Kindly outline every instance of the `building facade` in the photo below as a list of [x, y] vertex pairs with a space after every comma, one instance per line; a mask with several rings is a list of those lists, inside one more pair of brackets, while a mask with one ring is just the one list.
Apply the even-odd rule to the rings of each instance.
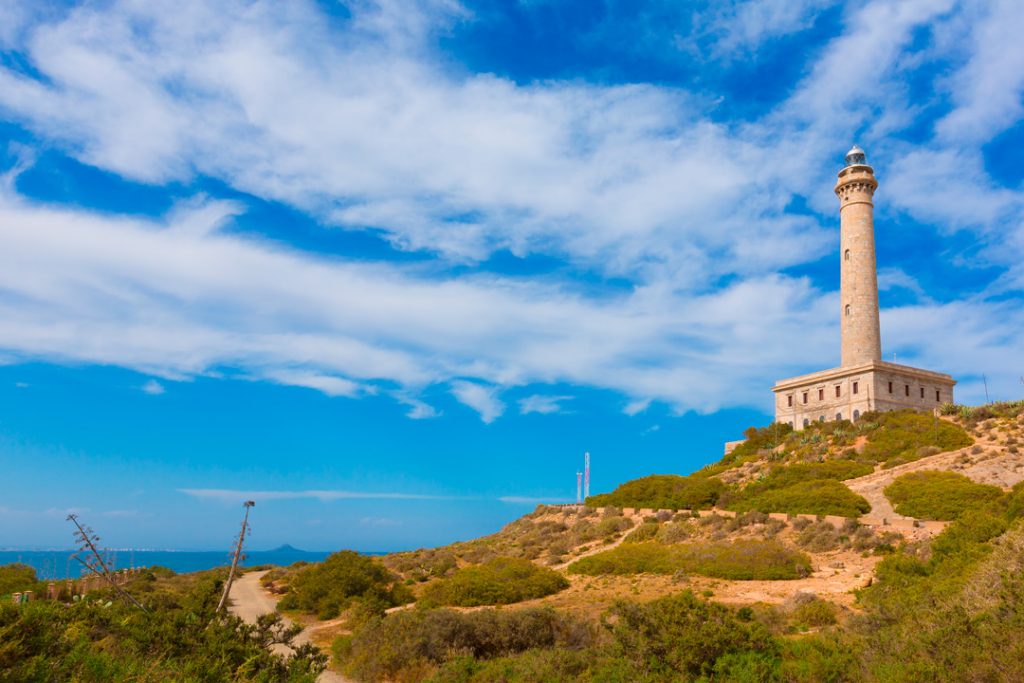
[[903, 409], [934, 410], [943, 403], [953, 401], [954, 379], [949, 375], [882, 361], [873, 212], [873, 197], [878, 183], [862, 149], [855, 145], [846, 156], [846, 165], [839, 173], [835, 192], [840, 201], [841, 343], [841, 367], [779, 381], [774, 385], [776, 421], [801, 429], [813, 421], [856, 420], [865, 412]]

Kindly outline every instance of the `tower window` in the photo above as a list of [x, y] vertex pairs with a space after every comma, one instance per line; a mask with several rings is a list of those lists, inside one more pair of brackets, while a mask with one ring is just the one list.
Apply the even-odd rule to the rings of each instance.
[[836, 413], [835, 419], [838, 421], [842, 420], [842, 413], [840, 412], [838, 413]]
[[941, 400], [940, 395], [940, 391], [936, 389], [935, 394], [936, 398], [936, 402], [940, 402]]
[[926, 388], [922, 387], [920, 389], [920, 398], [923, 399], [925, 398], [925, 389]]
[[850, 251], [848, 248], [844, 253], [844, 260], [849, 262], [850, 258]]
[[804, 418], [803, 423], [803, 427], [807, 427], [809, 424], [809, 420], [808, 418]]
[[819, 418], [819, 422], [823, 423], [825, 420], [825, 416], [823, 415], [822, 414]]
[[852, 393], [854, 394], [858, 394], [859, 390], [859, 383], [855, 381], [855, 382], [852, 383]]
[[910, 388], [908, 383], [906, 386], [905, 384], [905, 396], [909, 397], [910, 393]]
[[824, 389], [819, 389], [818, 394], [818, 400], [823, 402], [824, 398]]
[[891, 395], [893, 392], [893, 383], [894, 382], [890, 381], [888, 383], [888, 391]]
[[793, 397], [794, 396], [791, 395], [787, 396], [787, 403], [788, 407], [792, 407], [793, 405]]
[[854, 410], [853, 413], [853, 420], [856, 421], [860, 416], [860, 411], [858, 410]]
[[841, 396], [841, 386], [837, 385], [836, 387], [835, 385], [835, 395], [837, 398]]
[[845, 307], [845, 314], [846, 316], [850, 316], [851, 312], [851, 307], [848, 303]]
[[808, 392], [804, 392], [802, 397], [804, 405], [808, 403]]

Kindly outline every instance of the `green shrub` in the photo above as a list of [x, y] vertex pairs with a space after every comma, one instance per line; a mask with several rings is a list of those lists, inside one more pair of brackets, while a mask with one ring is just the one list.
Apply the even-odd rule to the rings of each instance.
[[738, 580], [771, 579], [795, 579], [808, 574], [811, 568], [810, 559], [803, 553], [790, 549], [775, 541], [739, 540], [728, 543], [692, 543], [667, 546], [652, 542], [624, 544], [608, 551], [582, 558], [569, 566], [568, 572], [595, 576], [607, 574], [630, 575], [645, 573], [671, 575], [679, 571], [718, 578]]
[[1014, 519], [1024, 517], [1024, 481], [1016, 483], [1007, 498], [1007, 514], [1009, 518]]
[[[462, 658], [485, 660], [507, 656], [537, 648], [563, 647], [577, 649], [593, 643], [594, 631], [585, 624], [547, 608], [500, 610], [488, 609], [470, 612], [457, 612], [443, 608], [400, 611], [368, 622], [334, 648], [335, 653], [342, 656], [342, 667], [346, 674], [361, 681], [402, 680], [423, 680], [435, 667]], [[464, 661], [459, 665], [464, 670], [473, 668], [473, 661]]]
[[313, 645], [296, 646], [295, 655], [287, 658], [273, 652], [270, 646], [275, 643], [290, 643], [298, 631], [286, 628], [277, 614], [264, 615], [258, 624], [248, 626], [232, 615], [214, 615], [222, 584], [219, 573], [213, 572], [159, 581], [159, 588], [144, 598], [148, 610], [144, 612], [101, 591], [67, 605], [47, 600], [32, 601], [20, 607], [5, 601], [0, 604], [0, 681], [69, 681], [125, 683], [161, 683], [165, 681], [213, 681], [314, 683], [327, 660]]
[[834, 604], [812, 595], [802, 594], [807, 596], [797, 600], [791, 615], [794, 622], [801, 627], [820, 627], [832, 625], [837, 622], [837, 610]]
[[990, 507], [1003, 497], [1003, 493], [998, 487], [974, 482], [965, 476], [957, 473], [944, 471], [921, 471], [905, 474], [897, 478], [884, 489], [885, 496], [892, 502], [897, 513], [920, 519], [954, 520], [967, 510]]
[[614, 536], [623, 531], [632, 527], [633, 525], [632, 521], [622, 516], [611, 516], [601, 520], [596, 527], [596, 536], [604, 538]]
[[353, 551], [342, 551], [330, 555], [322, 563], [312, 564], [302, 568], [292, 577], [286, 594], [279, 604], [280, 609], [297, 609], [317, 614], [320, 619], [331, 619], [357, 601], [363, 603], [363, 607], [380, 612], [387, 608], [410, 601], [412, 597], [407, 587], [398, 582], [398, 578], [373, 558], [361, 555]]
[[437, 605], [472, 606], [510, 604], [549, 595], [568, 587], [569, 583], [561, 573], [540, 566], [521, 558], [496, 558], [481, 565], [461, 568], [449, 577], [427, 586], [422, 598]]
[[[612, 631], [618, 656], [628, 662], [636, 677], [621, 680], [679, 681], [695, 679], [728, 669], [749, 671], [751, 658], [763, 665], [767, 659], [769, 672], [774, 668], [778, 650], [777, 643], [760, 623], [741, 620], [733, 609], [697, 598], [691, 591], [685, 591], [679, 594], [653, 601], [646, 604], [620, 603], [611, 611], [616, 621]], [[741, 664], [735, 657], [741, 657], [747, 661]], [[640, 672], [647, 675], [639, 680]], [[719, 680], [727, 676], [715, 676]]]
[[38, 580], [35, 570], [29, 565], [18, 563], [13, 563], [0, 566], [0, 596], [16, 592], [21, 592], [29, 590], [40, 592], [45, 585]]
[[761, 457], [765, 451], [770, 451], [784, 443], [793, 432], [793, 428], [786, 423], [774, 423], [766, 427], [762, 428], [749, 427], [744, 433], [745, 441], [739, 445], [719, 462], [719, 466], [726, 466], [731, 467]]
[[660, 525], [656, 522], [644, 522], [626, 536], [623, 543], [634, 543], [652, 540], [659, 535]]
[[819, 479], [799, 482], [779, 489], [767, 489], [760, 486], [750, 485], [735, 498], [727, 503], [726, 508], [737, 511], [756, 510], [767, 513], [776, 512], [794, 514], [834, 515], [846, 517], [858, 517], [870, 511], [870, 504], [861, 496], [855, 493], [839, 481], [832, 479]]
[[609, 506], [660, 509], [706, 509], [714, 506], [725, 487], [724, 483], [716, 478], [697, 473], [688, 476], [670, 475], [653, 475], [630, 481], [620, 485], [614, 492], [588, 497], [586, 503], [590, 506]]
[[971, 445], [973, 441], [964, 429], [948, 421], [939, 419], [933, 415], [909, 410], [865, 414], [864, 419], [876, 421], [880, 427], [868, 433], [867, 440], [860, 457], [889, 466], [916, 460], [920, 458], [919, 449], [931, 446], [940, 450], [928, 453], [951, 451]]

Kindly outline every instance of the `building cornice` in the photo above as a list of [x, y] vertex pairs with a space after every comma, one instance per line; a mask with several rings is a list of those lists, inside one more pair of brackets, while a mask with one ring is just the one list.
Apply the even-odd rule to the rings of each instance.
[[804, 375], [777, 381], [772, 391], [777, 393], [817, 383], [826, 383], [857, 375], [881, 371], [893, 373], [941, 385], [955, 385], [956, 381], [949, 375], [904, 365], [882, 361], [869, 361], [871, 362], [851, 366], [834, 368]]

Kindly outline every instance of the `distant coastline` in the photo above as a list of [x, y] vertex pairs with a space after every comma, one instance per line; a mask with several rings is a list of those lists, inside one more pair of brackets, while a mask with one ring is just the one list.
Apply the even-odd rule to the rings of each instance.
[[[124, 569], [134, 567], [147, 567], [157, 565], [167, 567], [179, 573], [186, 573], [206, 570], [229, 564], [230, 560], [228, 551], [203, 551], [164, 549], [111, 549], [110, 553], [115, 569]], [[46, 550], [4, 549], [0, 551], [0, 565], [18, 562], [32, 566], [41, 580], [58, 580], [70, 578], [77, 578], [81, 575], [80, 566], [71, 556], [76, 552], [72, 549]], [[308, 551], [285, 546], [270, 550], [256, 550], [247, 552], [243, 567], [270, 564], [286, 566], [298, 561], [319, 562], [326, 558], [333, 551]], [[386, 553], [369, 552], [362, 554], [379, 555]]]

